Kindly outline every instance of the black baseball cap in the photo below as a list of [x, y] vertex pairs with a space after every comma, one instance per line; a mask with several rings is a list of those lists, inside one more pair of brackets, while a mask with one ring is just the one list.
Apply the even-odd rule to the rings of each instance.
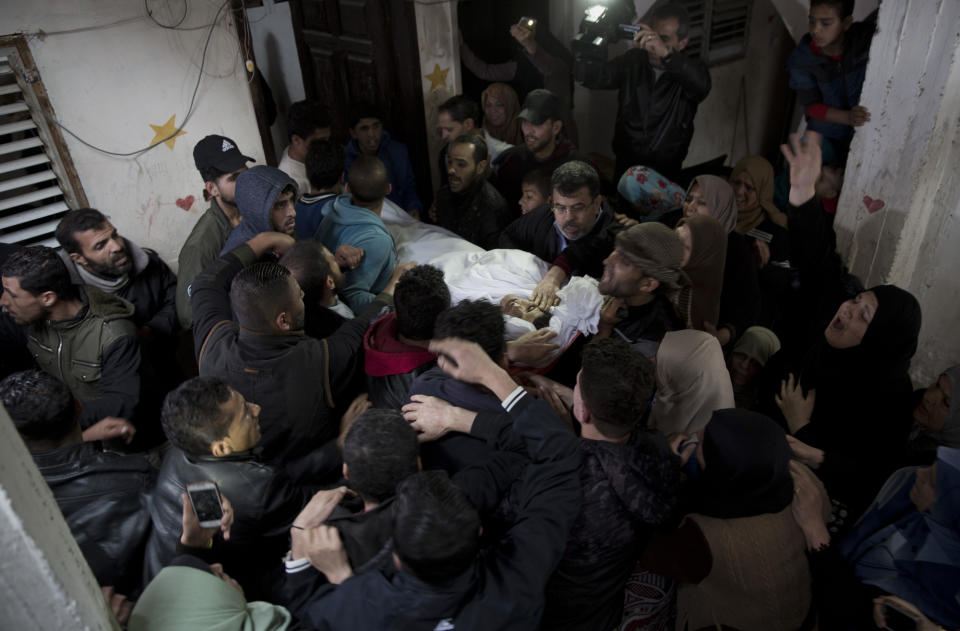
[[522, 111], [519, 113], [518, 118], [525, 120], [535, 125], [542, 125], [547, 119], [557, 120], [561, 120], [560, 105], [559, 99], [555, 94], [548, 90], [544, 89], [537, 89], [529, 92], [525, 98]]
[[247, 162], [255, 161], [253, 158], [243, 155], [237, 147], [235, 142], [226, 137], [218, 135], [207, 135], [195, 145], [193, 152], [195, 164], [205, 181], [209, 181], [221, 175], [234, 172], [246, 166]]

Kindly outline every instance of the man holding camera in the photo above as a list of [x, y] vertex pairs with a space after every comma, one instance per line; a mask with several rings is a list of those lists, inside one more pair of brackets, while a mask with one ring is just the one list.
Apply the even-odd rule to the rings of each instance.
[[655, 8], [650, 14], [646, 24], [641, 23], [629, 51], [606, 63], [578, 58], [576, 74], [585, 87], [596, 89], [619, 89], [619, 105], [612, 148], [616, 156], [616, 181], [630, 166], [641, 165], [650, 167], [672, 180], [677, 180], [693, 134], [693, 122], [699, 103], [705, 99], [711, 88], [710, 72], [702, 61], [688, 57], [682, 52], [689, 42], [689, 14], [678, 3], [667, 3]]

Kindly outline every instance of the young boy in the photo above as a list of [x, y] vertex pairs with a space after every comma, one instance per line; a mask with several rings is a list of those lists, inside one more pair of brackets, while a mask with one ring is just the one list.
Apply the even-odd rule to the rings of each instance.
[[552, 199], [552, 191], [550, 179], [548, 174], [538, 169], [534, 169], [525, 174], [521, 182], [521, 188], [522, 194], [519, 200], [519, 204], [523, 215], [539, 207], [551, 203]]
[[809, 33], [805, 35], [785, 63], [790, 73], [790, 87], [796, 91], [799, 103], [804, 107], [809, 129], [819, 132], [828, 138], [838, 141], [842, 151], [848, 146], [855, 128], [871, 120], [869, 111], [859, 103], [872, 38], [876, 28], [876, 10], [863, 22], [854, 23], [852, 16], [855, 0], [811, 0], [809, 19]]

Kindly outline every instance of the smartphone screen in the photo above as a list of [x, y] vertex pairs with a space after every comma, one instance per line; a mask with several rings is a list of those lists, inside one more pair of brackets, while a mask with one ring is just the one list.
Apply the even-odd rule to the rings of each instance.
[[888, 603], [885, 607], [885, 612], [886, 624], [885, 629], [892, 631], [913, 631], [918, 628], [917, 621], [911, 616], [892, 606]]
[[222, 507], [220, 502], [219, 493], [215, 484], [211, 483], [200, 483], [195, 485], [188, 485], [187, 491], [200, 525], [204, 527], [211, 527], [219, 523], [223, 515]]

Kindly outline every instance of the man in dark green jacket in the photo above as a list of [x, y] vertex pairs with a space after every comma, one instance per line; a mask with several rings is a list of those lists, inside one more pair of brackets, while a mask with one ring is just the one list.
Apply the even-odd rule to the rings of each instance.
[[208, 135], [196, 144], [194, 151], [195, 164], [205, 183], [205, 191], [210, 200], [210, 206], [196, 223], [181, 250], [178, 259], [178, 285], [176, 299], [176, 309], [181, 326], [185, 329], [191, 328], [193, 320], [190, 299], [190, 287], [195, 277], [209, 264], [217, 258], [231, 230], [239, 224], [241, 216], [235, 201], [235, 187], [237, 176], [247, 168], [246, 163], [255, 159], [243, 155], [231, 139], [217, 135]]
[[82, 408], [78, 418], [84, 429], [107, 416], [131, 419], [140, 397], [140, 349], [134, 324], [129, 320], [134, 314], [133, 305], [118, 296], [101, 291], [95, 287], [73, 285], [64, 263], [53, 249], [42, 246], [31, 246], [16, 252], [4, 263], [1, 274], [4, 291], [0, 299], [0, 305], [18, 324], [26, 327], [22, 340], [41, 369], [63, 381]]

